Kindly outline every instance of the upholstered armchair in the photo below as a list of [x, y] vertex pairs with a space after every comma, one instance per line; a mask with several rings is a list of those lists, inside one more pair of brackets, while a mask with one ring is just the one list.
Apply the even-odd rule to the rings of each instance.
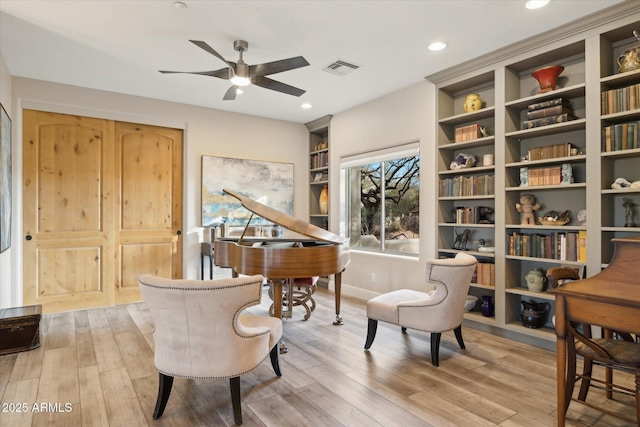
[[461, 329], [464, 312], [464, 306], [473, 273], [477, 262], [476, 258], [461, 251], [454, 258], [431, 260], [427, 261], [426, 268], [426, 285], [424, 291], [401, 289], [377, 296], [367, 302], [366, 310], [368, 319], [368, 332], [364, 349], [370, 349], [376, 335], [378, 320], [401, 326], [402, 332], [409, 328], [431, 333], [431, 356], [432, 364], [437, 367], [439, 363], [439, 346], [442, 332], [453, 330], [461, 348], [465, 349]]
[[256, 368], [269, 353], [276, 376], [281, 376], [278, 344], [282, 334], [282, 320], [273, 317], [242, 314], [243, 309], [257, 304], [261, 301], [263, 277], [259, 275], [244, 277], [203, 281], [199, 280], [172, 280], [144, 274], [138, 278], [141, 294], [154, 320], [155, 365], [159, 372], [159, 385], [157, 401], [153, 416], [154, 420], [162, 416], [170, 394], [174, 377], [194, 378], [229, 378], [235, 423], [242, 424], [240, 397], [240, 376]]

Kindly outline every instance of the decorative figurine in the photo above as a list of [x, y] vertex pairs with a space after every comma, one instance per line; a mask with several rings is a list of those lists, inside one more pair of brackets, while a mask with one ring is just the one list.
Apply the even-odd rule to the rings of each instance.
[[489, 217], [494, 211], [491, 207], [485, 206], [479, 206], [478, 209], [478, 224], [492, 224], [494, 223]]
[[521, 225], [535, 225], [535, 220], [534, 211], [540, 210], [541, 206], [539, 203], [535, 203], [535, 199], [533, 195], [529, 194], [522, 194], [519, 199], [519, 203], [516, 203], [516, 207], [517, 211], [522, 213]]
[[625, 207], [625, 227], [635, 227], [635, 225], [633, 221], [633, 208], [635, 205], [632, 199], [628, 198], [623, 198], [623, 207]]
[[526, 167], [521, 167], [520, 170], [520, 186], [523, 187], [524, 187], [528, 186], [528, 168]]
[[460, 233], [457, 233], [454, 228], [454, 232], [456, 235], [455, 240], [452, 247], [455, 249], [467, 250], [466, 246], [469, 239], [471, 233], [471, 229], [466, 229]]
[[587, 213], [586, 209], [581, 209], [583, 210], [579, 210], [576, 216], [576, 220], [578, 221], [578, 225], [583, 226], [585, 226], [587, 223]]
[[561, 184], [570, 184], [574, 182], [571, 165], [567, 163], [563, 163], [561, 167], [561, 178], [562, 176]]

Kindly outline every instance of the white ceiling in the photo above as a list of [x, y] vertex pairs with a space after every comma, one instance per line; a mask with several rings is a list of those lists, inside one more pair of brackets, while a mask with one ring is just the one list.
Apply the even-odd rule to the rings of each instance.
[[[525, 0], [323, 1], [225, 1], [181, 0], [189, 7], [177, 9], [173, 0], [0, 0], [0, 50], [11, 75], [147, 97], [302, 123], [330, 114], [334, 114], [419, 82], [426, 76], [614, 5], [624, 0], [553, 0], [544, 8], [532, 11], [524, 8]], [[232, 42], [240, 38], [249, 42], [249, 49], [243, 57], [251, 65], [302, 55], [312, 65], [270, 76], [275, 79], [308, 91], [299, 98], [250, 85], [235, 101], [222, 101], [223, 95], [231, 84], [219, 78], [184, 74], [161, 75], [158, 70], [203, 71], [224, 68], [223, 62], [190, 43], [189, 39], [205, 41], [229, 61], [238, 61]], [[357, 70], [343, 77], [321, 71], [338, 58], [362, 66]], [[435, 53], [427, 50], [428, 43], [441, 39], [449, 45], [445, 51]], [[314, 108], [305, 111], [299, 107], [304, 102], [310, 102]]]

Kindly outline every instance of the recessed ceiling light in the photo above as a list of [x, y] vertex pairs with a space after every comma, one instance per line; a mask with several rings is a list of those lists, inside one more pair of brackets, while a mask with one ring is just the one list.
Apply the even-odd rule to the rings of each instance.
[[445, 49], [446, 47], [447, 46], [445, 42], [434, 42], [429, 45], [428, 48], [431, 51], [439, 51]]
[[526, 4], [525, 5], [526, 8], [531, 10], [541, 8], [545, 6], [549, 3], [550, 0], [528, 0]]
[[312, 108], [312, 104], [311, 104], [307, 102], [306, 102], [301, 105], [301, 108], [306, 109], [310, 109]]
[[187, 8], [187, 4], [183, 2], [179, 1], [175, 1], [173, 4], [176, 9], [182, 9]]

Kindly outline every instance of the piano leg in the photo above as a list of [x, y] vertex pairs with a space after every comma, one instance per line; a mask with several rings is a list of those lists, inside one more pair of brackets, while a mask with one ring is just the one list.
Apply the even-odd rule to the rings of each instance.
[[335, 301], [336, 319], [333, 323], [333, 325], [339, 325], [337, 326], [343, 325], [343, 321], [340, 315], [341, 290], [341, 278], [342, 272], [339, 272], [334, 275], [335, 283]]
[[[273, 297], [274, 317], [282, 319], [283, 291], [283, 280], [279, 279], [272, 279], [273, 291]], [[288, 349], [283, 339], [281, 337], [280, 344], [280, 353], [283, 354], [288, 352]]]

